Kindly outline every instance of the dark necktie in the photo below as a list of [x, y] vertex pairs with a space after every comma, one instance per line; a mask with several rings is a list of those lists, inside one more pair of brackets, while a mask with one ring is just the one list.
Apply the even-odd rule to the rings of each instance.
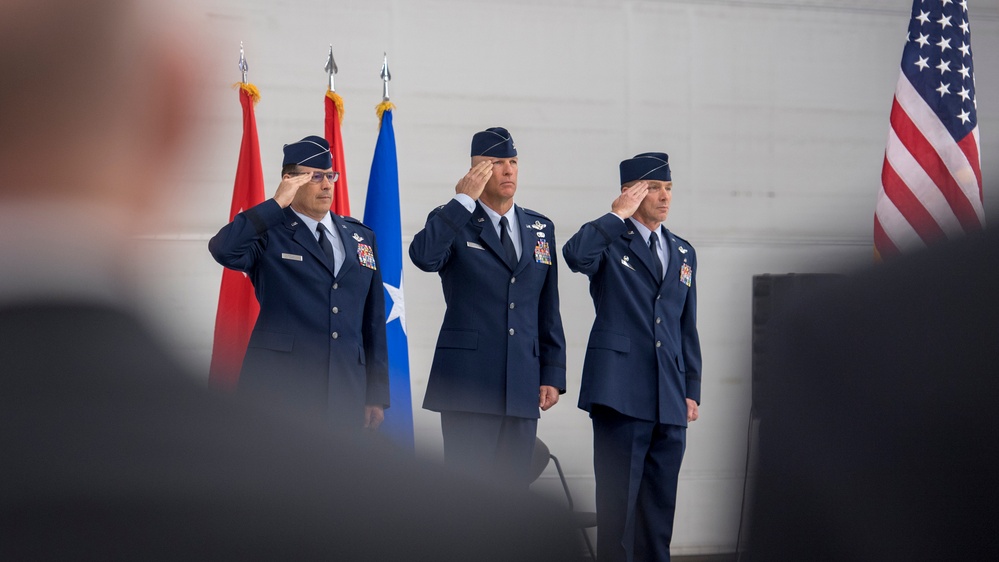
[[326, 229], [321, 223], [317, 225], [317, 231], [319, 235], [318, 241], [320, 246], [327, 257], [330, 267], [335, 267], [335, 261], [333, 247], [326, 235]]
[[657, 247], [658, 237], [656, 232], [651, 232], [649, 239], [649, 246], [652, 256], [652, 260], [654, 264], [657, 277], [657, 280], [662, 281], [664, 274], [663, 267]]
[[500, 239], [506, 253], [507, 261], [511, 268], [515, 268], [518, 261], [515, 248], [508, 232], [508, 219], [504, 216], [501, 217], [499, 222], [500, 228]]

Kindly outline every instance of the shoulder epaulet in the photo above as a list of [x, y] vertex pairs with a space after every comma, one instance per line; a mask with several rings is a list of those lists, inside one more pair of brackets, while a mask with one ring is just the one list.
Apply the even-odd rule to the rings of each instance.
[[522, 208], [525, 213], [534, 216], [539, 217], [547, 221], [552, 222], [550, 218], [539, 212], [526, 208]]
[[359, 220], [353, 217], [349, 216], [341, 216], [346, 221], [358, 225], [368, 230], [372, 230], [371, 228]]
[[688, 241], [675, 233], [667, 229], [667, 231], [671, 237], [676, 239], [677, 241], [688, 245], [692, 247], [692, 244]]

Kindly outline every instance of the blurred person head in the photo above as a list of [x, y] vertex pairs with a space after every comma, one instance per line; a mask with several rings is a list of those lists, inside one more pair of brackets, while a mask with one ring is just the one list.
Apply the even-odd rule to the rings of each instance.
[[53, 215], [80, 202], [100, 205], [109, 212], [103, 219], [126, 229], [128, 221], [148, 219], [147, 213], [156, 209], [155, 199], [163, 194], [166, 177], [190, 128], [189, 109], [193, 101], [192, 83], [197, 70], [196, 57], [186, 55], [184, 29], [170, 24], [172, 15], [163, 4], [140, 0], [95, 0], [81, 3], [62, 0], [7, 0], [0, 7], [0, 101], [0, 205], [22, 202], [50, 206]]
[[[461, 483], [378, 442], [349, 442], [289, 411], [218, 395], [193, 380], [132, 316], [88, 300], [61, 300], [38, 286], [32, 291], [47, 298], [16, 304], [0, 303], [0, 450], [7, 452], [0, 471], [7, 485], [0, 488], [0, 559], [276, 559], [401, 560], [422, 556], [436, 560], [564, 560], [566, 532], [552, 534], [552, 524], [563, 520], [473, 483]], [[189, 136], [197, 57], [187, 55], [183, 28], [170, 23], [169, 3], [141, 0], [76, 2], [48, 0], [6, 0], [0, 4], [0, 248], [0, 299], [5, 299], [9, 276], [33, 282], [52, 277], [72, 277], [67, 283], [79, 284], [81, 260], [103, 266], [106, 255], [128, 240], [126, 234], [148, 223], [160, 197], [169, 196], [168, 176]], [[93, 232], [114, 231], [96, 240], [82, 238], [78, 225]], [[24, 209], [32, 214], [13, 227], [6, 220]], [[64, 263], [41, 259], [38, 255], [74, 258]]]

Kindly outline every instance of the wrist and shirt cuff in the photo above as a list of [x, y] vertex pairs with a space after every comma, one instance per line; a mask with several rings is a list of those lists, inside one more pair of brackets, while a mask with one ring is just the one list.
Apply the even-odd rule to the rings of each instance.
[[463, 193], [457, 193], [453, 199], [461, 204], [470, 212], [475, 212], [475, 200], [468, 195]]

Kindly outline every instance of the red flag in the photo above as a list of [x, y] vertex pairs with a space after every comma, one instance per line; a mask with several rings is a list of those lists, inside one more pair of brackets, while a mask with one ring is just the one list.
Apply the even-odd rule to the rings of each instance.
[[[226, 268], [223, 272], [216, 318], [213, 349], [208, 381], [212, 386], [225, 390], [233, 390], [236, 386], [250, 334], [259, 312], [259, 306], [250, 280], [244, 273]], [[241, 83], [239, 96], [243, 111], [243, 135], [240, 150], [229, 217], [230, 222], [240, 212], [261, 203], [264, 199], [264, 184], [258, 137], [253, 106], [260, 98], [257, 88], [251, 84]]]
[[882, 170], [882, 185], [876, 207], [874, 227], [875, 257], [881, 259], [927, 246], [938, 240], [955, 238], [984, 228], [985, 224], [971, 37], [966, 3], [935, 0], [914, 0], [908, 35], [901, 59], [901, 70], [890, 115], [890, 131]]
[[339, 173], [339, 177], [335, 184], [333, 202], [330, 210], [335, 214], [346, 216], [350, 214], [348, 191], [340, 126], [343, 114], [343, 102], [341, 97], [333, 91], [327, 91], [325, 99], [325, 136], [331, 147], [333, 162], [333, 169]]

